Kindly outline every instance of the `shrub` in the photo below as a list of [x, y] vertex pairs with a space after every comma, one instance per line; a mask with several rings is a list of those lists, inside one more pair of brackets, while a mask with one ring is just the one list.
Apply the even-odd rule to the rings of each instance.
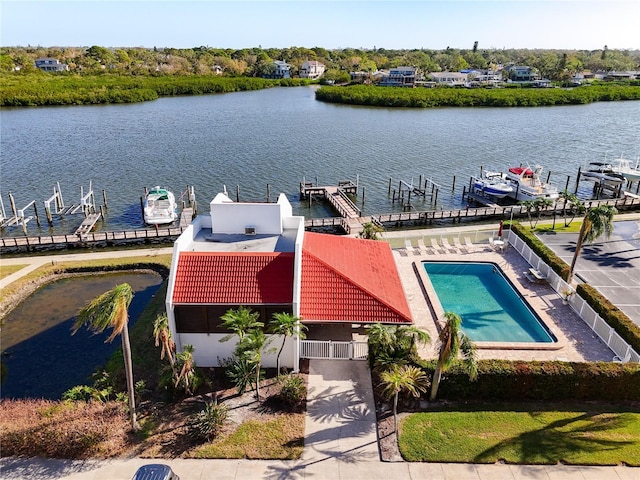
[[229, 416], [226, 404], [218, 404], [216, 399], [215, 401], [206, 403], [204, 409], [192, 415], [188, 421], [188, 425], [191, 435], [199, 440], [210, 441], [214, 439], [220, 432], [224, 425], [227, 421]]
[[283, 403], [287, 407], [294, 411], [298, 411], [302, 407], [307, 395], [307, 389], [301, 376], [297, 375], [290, 374], [283, 376], [278, 378], [278, 382], [280, 385], [280, 390], [278, 397]]

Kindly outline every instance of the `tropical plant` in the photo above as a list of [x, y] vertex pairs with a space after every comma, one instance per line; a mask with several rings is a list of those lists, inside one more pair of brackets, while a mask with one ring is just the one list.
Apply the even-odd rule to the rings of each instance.
[[[559, 194], [561, 199], [563, 200], [562, 214], [564, 222], [564, 226], [567, 227], [570, 225], [575, 218], [576, 214], [580, 213], [584, 213], [585, 208], [583, 203], [576, 195], [565, 190]], [[568, 213], [571, 213], [572, 217], [568, 221]]]
[[358, 233], [358, 237], [360, 238], [372, 240], [379, 240], [379, 233], [383, 232], [384, 228], [372, 222], [367, 222], [363, 224], [363, 230]]
[[202, 410], [194, 414], [189, 418], [188, 425], [190, 434], [197, 439], [207, 441], [211, 441], [217, 436], [228, 420], [229, 416], [228, 407], [223, 403], [218, 405], [217, 398], [212, 402], [207, 402]]
[[398, 429], [397, 410], [399, 394], [405, 392], [417, 398], [422, 393], [427, 392], [428, 383], [428, 379], [423, 370], [415, 366], [403, 365], [394, 365], [391, 369], [381, 372], [380, 377], [382, 390], [384, 395], [389, 398], [393, 398], [394, 429], [397, 437], [398, 435]]
[[280, 357], [284, 347], [287, 337], [292, 337], [296, 336], [303, 340], [307, 337], [305, 331], [309, 329], [304, 325], [300, 323], [300, 318], [288, 313], [282, 312], [278, 312], [273, 314], [271, 322], [269, 324], [269, 331], [275, 335], [282, 335], [283, 337], [282, 343], [278, 352], [276, 360], [277, 372], [279, 376], [280, 372]]
[[280, 385], [280, 390], [278, 394], [278, 398], [291, 409], [298, 409], [305, 400], [307, 395], [307, 389], [301, 376], [293, 374], [279, 376], [278, 381]]
[[171, 335], [168, 324], [168, 318], [165, 312], [156, 317], [153, 327], [153, 333], [156, 347], [161, 346], [160, 360], [164, 359], [166, 356], [173, 371], [174, 369], [175, 360], [174, 355], [176, 346]]
[[229, 309], [221, 318], [223, 321], [222, 326], [227, 329], [234, 332], [220, 339], [220, 342], [225, 342], [231, 339], [234, 335], [234, 334], [238, 336], [238, 340], [242, 341], [243, 338], [251, 329], [261, 328], [265, 325], [257, 319], [259, 318], [259, 312], [254, 312], [250, 309], [243, 306], [239, 306], [238, 309]]
[[374, 323], [368, 327], [368, 339], [370, 359], [377, 370], [384, 370], [390, 365], [407, 363], [415, 353], [416, 344], [426, 344], [430, 342], [430, 337], [428, 333], [412, 325], [386, 325], [379, 323]]
[[72, 329], [73, 335], [84, 325], [94, 332], [103, 332], [106, 328], [111, 327], [113, 332], [104, 342], [111, 342], [116, 336], [120, 335], [122, 344], [129, 404], [129, 411], [131, 426], [134, 431], [141, 429], [136, 419], [135, 398], [131, 352], [128, 330], [128, 308], [133, 298], [133, 293], [130, 284], [123, 283], [100, 295], [91, 301], [77, 313], [77, 317]]
[[476, 348], [474, 343], [460, 329], [462, 321], [461, 317], [457, 314], [452, 312], [444, 312], [445, 322], [439, 334], [439, 351], [437, 363], [434, 372], [431, 386], [430, 401], [434, 401], [436, 398], [442, 374], [457, 358], [460, 352], [463, 358], [462, 365], [473, 381], [477, 376], [477, 368]]
[[244, 356], [251, 365], [255, 365], [255, 371], [254, 369], [255, 378], [254, 382], [257, 401], [260, 401], [260, 378], [264, 373], [261, 369], [262, 358], [265, 348], [269, 345], [270, 341], [266, 336], [262, 329], [253, 329], [248, 332], [239, 343], [235, 352], [237, 356]]
[[244, 394], [251, 385], [256, 377], [255, 371], [256, 365], [250, 361], [246, 356], [243, 355], [239, 356], [235, 355], [223, 362], [223, 365], [227, 377], [232, 381], [240, 395]]
[[193, 356], [194, 349], [193, 345], [188, 344], [184, 345], [184, 349], [176, 355], [176, 367], [175, 372], [177, 372], [174, 385], [175, 387], [182, 386], [182, 387], [187, 395], [192, 395], [194, 388], [194, 380], [196, 376], [195, 368], [196, 366]]
[[613, 218], [618, 211], [615, 207], [608, 205], [601, 205], [587, 210], [579, 233], [573, 258], [570, 267], [567, 282], [570, 286], [572, 283], [575, 266], [582, 249], [583, 243], [590, 243], [604, 234], [607, 239], [613, 232]]

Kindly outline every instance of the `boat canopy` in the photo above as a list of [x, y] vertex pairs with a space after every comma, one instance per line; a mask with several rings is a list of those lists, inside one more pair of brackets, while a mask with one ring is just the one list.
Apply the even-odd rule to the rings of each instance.
[[533, 176], [533, 172], [534, 173], [531, 169], [527, 168], [526, 169], [522, 167], [511, 167], [513, 168], [509, 168], [509, 172], [513, 173], [519, 176], [523, 175], [523, 171], [524, 172], [524, 176], [527, 177]]

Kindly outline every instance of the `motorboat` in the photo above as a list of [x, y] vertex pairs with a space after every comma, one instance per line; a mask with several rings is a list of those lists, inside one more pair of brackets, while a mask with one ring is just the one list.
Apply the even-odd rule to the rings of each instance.
[[618, 185], [625, 181], [625, 177], [620, 173], [616, 172], [611, 164], [607, 162], [590, 162], [586, 169], [580, 173], [581, 175], [591, 180], [609, 185]]
[[159, 186], [155, 186], [147, 192], [144, 201], [144, 222], [149, 225], [169, 224], [174, 222], [178, 219], [177, 206], [174, 194], [169, 190]]
[[616, 160], [612, 167], [613, 172], [623, 175], [626, 180], [630, 182], [636, 181], [640, 180], [640, 157], [636, 162], [634, 167], [630, 160], [621, 157]]
[[534, 168], [528, 167], [510, 167], [504, 178], [512, 184], [513, 191], [507, 195], [517, 201], [534, 201], [540, 198], [545, 198], [553, 200], [557, 199], [559, 196], [558, 188], [553, 185], [542, 181], [541, 176], [543, 167], [537, 164]]
[[511, 183], [505, 179], [502, 173], [498, 172], [486, 172], [481, 178], [475, 178], [473, 182], [473, 186], [476, 191], [480, 193], [492, 196], [496, 198], [503, 198], [513, 191], [513, 187]]

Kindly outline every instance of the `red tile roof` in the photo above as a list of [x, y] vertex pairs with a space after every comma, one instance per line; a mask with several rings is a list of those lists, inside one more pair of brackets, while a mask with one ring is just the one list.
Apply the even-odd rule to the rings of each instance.
[[293, 297], [293, 284], [294, 254], [290, 252], [285, 253], [259, 252], [181, 252], [179, 257], [175, 277], [175, 284], [172, 301], [177, 304], [291, 304]]
[[301, 293], [301, 317], [307, 321], [412, 323], [411, 315], [393, 257], [390, 247], [384, 242], [305, 232], [303, 249]]

